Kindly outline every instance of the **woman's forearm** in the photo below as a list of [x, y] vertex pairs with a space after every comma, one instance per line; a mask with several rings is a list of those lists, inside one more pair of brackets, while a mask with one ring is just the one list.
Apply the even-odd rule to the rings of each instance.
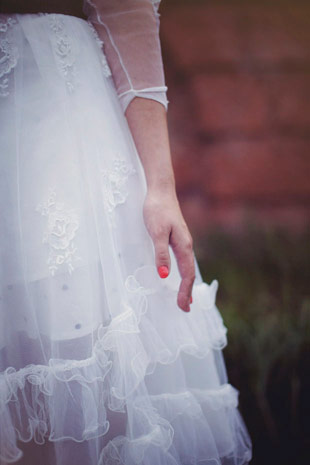
[[148, 190], [159, 189], [175, 189], [175, 181], [171, 159], [170, 147], [168, 134], [166, 110], [162, 104], [154, 100], [136, 97], [130, 103], [126, 111], [126, 117], [138, 151], [145, 173]]

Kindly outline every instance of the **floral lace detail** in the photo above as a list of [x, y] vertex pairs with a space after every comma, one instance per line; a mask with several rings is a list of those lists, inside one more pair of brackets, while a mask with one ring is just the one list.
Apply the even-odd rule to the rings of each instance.
[[54, 48], [57, 65], [60, 72], [64, 78], [66, 82], [67, 87], [70, 92], [74, 91], [74, 83], [77, 74], [75, 65], [76, 57], [75, 43], [71, 40], [66, 32], [63, 18], [58, 14], [47, 14], [48, 19], [49, 21], [50, 27], [54, 33], [55, 40], [54, 43]]
[[116, 206], [125, 202], [128, 196], [127, 183], [129, 176], [137, 172], [130, 163], [125, 160], [119, 157], [114, 159], [112, 169], [101, 169], [102, 181], [103, 192], [104, 196], [104, 201], [105, 207], [108, 213], [113, 213]]
[[9, 78], [7, 77], [10, 73], [16, 66], [18, 61], [19, 55], [17, 46], [13, 43], [11, 31], [13, 27], [17, 22], [15, 18], [9, 17], [5, 17], [5, 22], [0, 14], [0, 97], [5, 97], [9, 95], [8, 86], [9, 88]]
[[66, 208], [63, 202], [56, 202], [56, 193], [54, 188], [50, 188], [48, 194], [48, 198], [37, 206], [35, 210], [48, 218], [47, 225], [47, 229], [44, 234], [42, 242], [49, 246], [49, 254], [47, 263], [52, 276], [54, 276], [55, 272], [60, 266], [67, 267], [68, 272], [71, 274], [74, 269], [74, 263], [79, 260], [81, 260], [81, 257], [77, 256], [77, 248], [76, 248], [73, 240], [79, 227], [79, 219], [75, 210]]
[[87, 21], [91, 31], [99, 48], [101, 52], [101, 61], [103, 72], [106, 77], [108, 77], [112, 75], [110, 68], [107, 62], [106, 57], [103, 50], [104, 43], [100, 38], [95, 28], [91, 22]]

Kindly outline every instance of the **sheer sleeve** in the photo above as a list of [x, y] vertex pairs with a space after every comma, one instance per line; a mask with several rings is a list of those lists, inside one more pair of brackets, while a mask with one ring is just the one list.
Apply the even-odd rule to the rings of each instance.
[[160, 0], [84, 0], [84, 12], [97, 31], [104, 44], [104, 49], [112, 74], [116, 88], [124, 112], [131, 100], [136, 96], [157, 100], [167, 108], [168, 102], [166, 95], [167, 88], [165, 82], [159, 34], [159, 28], [160, 22], [158, 8]]

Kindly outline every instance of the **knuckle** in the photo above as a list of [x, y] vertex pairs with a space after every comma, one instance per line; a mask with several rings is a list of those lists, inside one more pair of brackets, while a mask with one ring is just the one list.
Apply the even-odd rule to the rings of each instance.
[[157, 257], [160, 262], [167, 262], [169, 259], [169, 257], [165, 250], [161, 250], [157, 252]]
[[153, 227], [152, 235], [155, 240], [160, 240], [165, 236], [166, 232], [166, 228], [162, 225], [155, 227], [154, 229]]
[[156, 229], [154, 230], [153, 230], [151, 235], [154, 241], [157, 242], [161, 240], [162, 236], [162, 232], [160, 230]]
[[193, 242], [191, 238], [191, 236], [190, 236], [186, 238], [184, 242], [184, 247], [187, 251], [191, 251], [193, 246]]

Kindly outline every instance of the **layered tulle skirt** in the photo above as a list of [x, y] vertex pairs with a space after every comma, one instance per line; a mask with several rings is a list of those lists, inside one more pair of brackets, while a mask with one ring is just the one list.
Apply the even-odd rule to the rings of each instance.
[[47, 465], [132, 465], [247, 464], [251, 457], [251, 441], [238, 408], [238, 390], [228, 382], [222, 352], [227, 342], [227, 329], [215, 304], [218, 282], [203, 283], [197, 264], [191, 313], [184, 313], [177, 307], [176, 300], [180, 277], [174, 256], [171, 251], [171, 273], [167, 279], [160, 279], [155, 268], [153, 245], [143, 222], [142, 210], [146, 189], [144, 173], [117, 96], [99, 39], [87, 21], [72, 16], [56, 14], [0, 16], [0, 252], [0, 464], [15, 463]]

